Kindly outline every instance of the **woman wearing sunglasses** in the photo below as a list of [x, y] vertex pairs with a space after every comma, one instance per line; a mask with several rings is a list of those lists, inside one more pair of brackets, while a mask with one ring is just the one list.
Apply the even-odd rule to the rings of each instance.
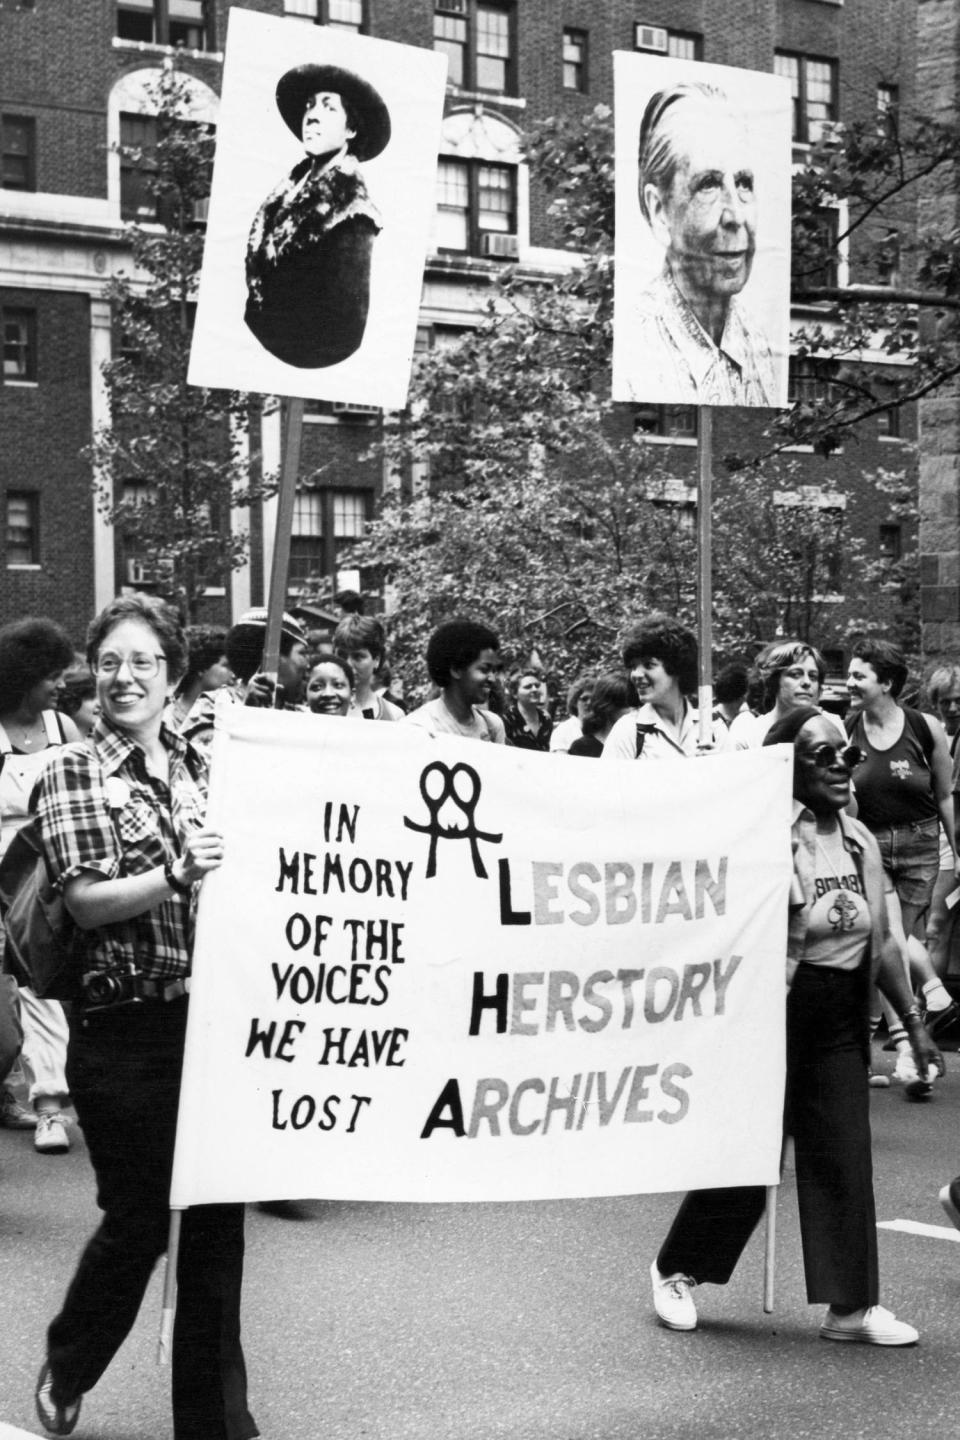
[[[47, 866], [79, 931], [82, 954], [76, 961], [78, 997], [72, 1009], [66, 1073], [93, 1167], [103, 1220], [83, 1252], [59, 1313], [47, 1329], [47, 1353], [35, 1391], [38, 1416], [47, 1432], [63, 1436], [75, 1429], [83, 1395], [97, 1383], [134, 1323], [156, 1261], [167, 1247], [168, 1203], [187, 1012], [196, 893], [201, 880], [223, 862], [223, 835], [206, 824], [207, 764], [201, 753], [163, 720], [169, 693], [185, 670], [186, 637], [173, 607], [144, 596], [116, 599], [91, 622], [86, 657], [95, 676], [100, 713], [90, 747], [66, 746], [49, 763], [39, 781], [37, 810]], [[249, 1440], [259, 1432], [246, 1406], [246, 1377], [240, 1341], [240, 1302], [244, 1241], [243, 1205], [200, 1205], [184, 1212], [177, 1274], [178, 1296], [172, 1348], [173, 1432], [175, 1440]]]
[[[919, 1072], [943, 1063], [924, 1028], [888, 927], [884, 875], [876, 843], [864, 826], [844, 812], [850, 796], [850, 768], [856, 760], [822, 711], [809, 708], [795, 711], [770, 728], [764, 744], [794, 744], [793, 882], [788, 926], [787, 965], [785, 1133], [794, 1139], [797, 1195], [808, 1302], [828, 1306], [819, 1334], [829, 1340], [892, 1346], [916, 1344], [918, 1333], [880, 1306], [869, 1118], [868, 1059], [868, 998], [871, 981], [888, 997], [905, 1025]], [[691, 1289], [700, 1283], [726, 1284], [765, 1207], [762, 1186], [693, 1191], [686, 1196], [651, 1270], [656, 1318], [669, 1329], [693, 1330], [698, 1322]]]

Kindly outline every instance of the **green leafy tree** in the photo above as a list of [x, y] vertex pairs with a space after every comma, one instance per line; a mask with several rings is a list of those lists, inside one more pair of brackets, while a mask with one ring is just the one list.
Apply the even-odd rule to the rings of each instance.
[[186, 384], [196, 290], [203, 250], [203, 230], [196, 218], [208, 194], [213, 152], [213, 127], [192, 120], [188, 84], [171, 68], [156, 81], [156, 143], [123, 149], [125, 164], [138, 169], [142, 188], [155, 204], [158, 224], [128, 227], [133, 269], [111, 285], [116, 358], [104, 365], [112, 421], [96, 433], [89, 451], [100, 512], [121, 533], [128, 554], [142, 557], [151, 588], [176, 601], [190, 620], [194, 618], [206, 587], [224, 583], [229, 572], [247, 562], [247, 536], [230, 532], [229, 510], [261, 499], [272, 487], [250, 482], [246, 441], [251, 402], [243, 395]]

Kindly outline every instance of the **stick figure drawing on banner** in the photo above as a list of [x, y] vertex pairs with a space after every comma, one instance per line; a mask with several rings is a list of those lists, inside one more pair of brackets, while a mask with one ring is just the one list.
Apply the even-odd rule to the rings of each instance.
[[[490, 843], [502, 842], [502, 833], [491, 833], [477, 830], [475, 814], [481, 791], [480, 777], [474, 768], [460, 761], [451, 768], [437, 760], [424, 768], [420, 781], [420, 791], [430, 815], [428, 823], [416, 822], [404, 816], [404, 824], [408, 829], [429, 835], [430, 841], [425, 878], [434, 878], [436, 874], [437, 843], [439, 839], [468, 841], [475, 875], [486, 880], [487, 874], [477, 843], [480, 839]], [[452, 801], [465, 817], [467, 825], [449, 824], [445, 826], [440, 823], [440, 813], [446, 801]], [[462, 794], [458, 789], [458, 781], [462, 775], [466, 781]], [[436, 778], [440, 781], [440, 789], [433, 783]]]
[[250, 233], [246, 256], [247, 301], [244, 320], [261, 345], [280, 360], [303, 369], [323, 368], [342, 361], [359, 349], [367, 324], [373, 243], [382, 226], [380, 214], [369, 197], [359, 162], [378, 156], [389, 142], [392, 127], [388, 110], [379, 93], [362, 77], [334, 65], [305, 64], [286, 71], [277, 85], [276, 104], [286, 125], [303, 145], [306, 155], [261, 204]]

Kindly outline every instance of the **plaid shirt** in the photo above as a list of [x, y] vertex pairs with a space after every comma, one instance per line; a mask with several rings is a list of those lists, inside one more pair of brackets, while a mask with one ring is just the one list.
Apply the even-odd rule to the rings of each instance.
[[[100, 718], [93, 731], [94, 752], [86, 745], [66, 745], [53, 755], [41, 775], [34, 798], [42, 830], [44, 852], [50, 877], [61, 890], [71, 878], [89, 870], [108, 878], [142, 874], [177, 858], [181, 837], [203, 823], [206, 806], [207, 772], [205, 760], [185, 741], [164, 725], [160, 736], [169, 753], [170, 787], [148, 773], [143, 750], [125, 733]], [[185, 977], [190, 969], [194, 919], [192, 898], [176, 894], [133, 919], [87, 931], [84, 970], [119, 971], [134, 963], [143, 976], [159, 980]]]

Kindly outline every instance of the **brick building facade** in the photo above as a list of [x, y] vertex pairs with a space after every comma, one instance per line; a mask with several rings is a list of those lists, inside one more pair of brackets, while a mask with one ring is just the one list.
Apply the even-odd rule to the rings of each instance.
[[[122, 586], [145, 580], [96, 510], [82, 448], [108, 413], [99, 369], [114, 343], [103, 285], [129, 263], [124, 224], [137, 213], [137, 194], [115, 148], [149, 115], [149, 80], [175, 50], [200, 112], [215, 119], [227, 20], [227, 0], [0, 0], [0, 309], [4, 360], [0, 399], [0, 503], [4, 508], [0, 562], [0, 617], [40, 611], [62, 621], [79, 638], [88, 615]], [[244, 0], [243, 7], [299, 24], [327, 23], [446, 52], [451, 67], [438, 176], [436, 243], [425, 264], [419, 345], [440, 345], [472, 322], [498, 269], [508, 263], [556, 273], [569, 261], [551, 233], [544, 197], [522, 163], [522, 129], [530, 120], [584, 111], [612, 97], [612, 50], [640, 47], [724, 64], [790, 74], [794, 82], [797, 159], [822, 122], [870, 118], [886, 94], [908, 109], [915, 94], [918, 40], [939, 44], [917, 16], [956, 9], [949, 0], [778, 0], [577, 0]], [[291, 580], [336, 570], [338, 550], [372, 513], [384, 478], [367, 452], [381, 419], [343, 407], [315, 405], [306, 414], [301, 474], [320, 478], [300, 490], [294, 528]], [[902, 435], [888, 420], [868, 422], [861, 436], [828, 461], [798, 451], [796, 481], [826, 505], [844, 507], [847, 527], [866, 538], [870, 551], [893, 554], [908, 538], [863, 477], [879, 467], [916, 474], [914, 418], [905, 416]], [[263, 597], [271, 557], [272, 505], [236, 516], [232, 523], [252, 526], [251, 563], [209, 597], [209, 615], [226, 619]], [[956, 486], [941, 463], [931, 468], [926, 488], [953, 485], [952, 511], [945, 493], [936, 501], [939, 527], [923, 572], [930, 605], [958, 609]], [[692, 475], [693, 440], [685, 417], [658, 412], [627, 417], [669, 448], [680, 482]], [[281, 409], [268, 401], [257, 419], [254, 446], [269, 467], [280, 455]], [[741, 448], [760, 423], [720, 411], [715, 428], [715, 453]], [[856, 274], [856, 251], [842, 262], [840, 278]], [[957, 64], [955, 40], [940, 68]], [[943, 424], [957, 425], [952, 398]], [[957, 83], [952, 72], [938, 77], [945, 89]], [[798, 372], [796, 386], [816, 383]]]

